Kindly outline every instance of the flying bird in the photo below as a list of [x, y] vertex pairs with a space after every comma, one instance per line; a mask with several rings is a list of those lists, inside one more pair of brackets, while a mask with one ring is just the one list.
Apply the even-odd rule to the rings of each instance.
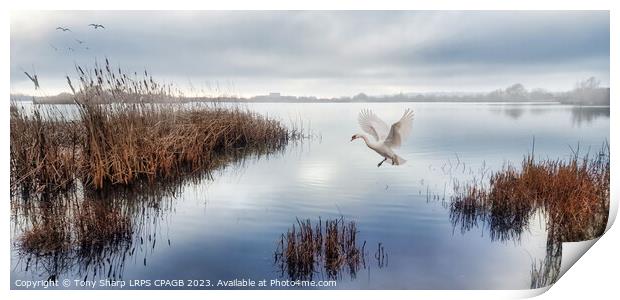
[[72, 31], [68, 28], [66, 27], [62, 27], [60, 26], [55, 29], [57, 30], [62, 30], [63, 32], [70, 31]]
[[33, 73], [34, 75], [31, 76], [28, 72], [24, 71], [25, 75], [33, 82], [35, 86], [35, 90], [40, 88], [39, 83], [37, 75]]
[[87, 26], [91, 26], [94, 28], [92, 29], [96, 29], [100, 28], [104, 29], [106, 28], [102, 25], [100, 24], [96, 24], [92, 23]]
[[385, 161], [389, 161], [393, 165], [402, 165], [407, 161], [393, 152], [393, 148], [398, 148], [407, 137], [411, 131], [414, 113], [413, 110], [407, 109], [404, 113], [400, 120], [396, 122], [388, 129], [388, 125], [371, 111], [366, 109], [361, 111], [358, 118], [358, 123], [363, 130], [375, 139], [370, 141], [366, 135], [360, 134], [354, 134], [351, 139], [352, 141], [358, 138], [362, 138], [368, 147], [376, 152], [384, 158], [376, 167], [380, 167]]
[[81, 45], [81, 44], [86, 43], [84, 41], [77, 39], [75, 39], [76, 42]]

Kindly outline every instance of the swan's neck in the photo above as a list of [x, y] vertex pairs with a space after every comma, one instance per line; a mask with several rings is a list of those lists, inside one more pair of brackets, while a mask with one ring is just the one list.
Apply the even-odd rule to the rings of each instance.
[[372, 149], [375, 149], [377, 145], [374, 142], [370, 141], [366, 135], [361, 135], [361, 137], [364, 141], [367, 146]]

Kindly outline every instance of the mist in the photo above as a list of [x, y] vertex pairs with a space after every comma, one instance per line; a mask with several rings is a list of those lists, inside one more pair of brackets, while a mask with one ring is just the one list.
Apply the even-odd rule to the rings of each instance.
[[[91, 66], [108, 58], [124, 69], [139, 72], [146, 69], [162, 81], [173, 82], [188, 93], [223, 93], [246, 97], [276, 92], [297, 96], [338, 97], [363, 93], [377, 95], [418, 92], [484, 92], [518, 83], [529, 87], [560, 91], [570, 90], [576, 82], [593, 75], [601, 81], [601, 86], [609, 86], [609, 13], [605, 11], [450, 11], [446, 12], [436, 11], [210, 11], [192, 12], [140, 11], [55, 11], [51, 12], [19, 12], [11, 14], [11, 93], [34, 94], [34, 87], [23, 72], [36, 73], [40, 81], [42, 95], [53, 95], [67, 90], [65, 75], [75, 75], [75, 64]], [[103, 24], [106, 29], [93, 29], [89, 23]], [[59, 26], [70, 28], [67, 32], [56, 30]]]

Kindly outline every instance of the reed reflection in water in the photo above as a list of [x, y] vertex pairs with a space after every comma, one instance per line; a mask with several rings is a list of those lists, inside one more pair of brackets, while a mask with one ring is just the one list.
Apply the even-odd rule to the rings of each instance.
[[[567, 145], [581, 144], [583, 149], [595, 149], [609, 137], [608, 118], [596, 117], [591, 123], [571, 124], [571, 106], [553, 105], [523, 105], [523, 113], [517, 120], [494, 110], [500, 106], [491, 104], [417, 103], [409, 104], [417, 113], [411, 139], [399, 149], [411, 162], [398, 168], [377, 168], [374, 155], [349, 142], [351, 133], [358, 130], [357, 117], [360, 110], [368, 108], [388, 117], [399, 118], [404, 108], [403, 103], [315, 104], [247, 104], [250, 110], [284, 120], [302, 118], [322, 138], [288, 146], [285, 150], [256, 155], [260, 159], [241, 158], [223, 169], [205, 174], [203, 178], [184, 177], [178, 184], [155, 181], [161, 188], [135, 186], [126, 190], [105, 190], [98, 194], [85, 191], [78, 185], [70, 198], [81, 206], [84, 200], [108, 199], [121, 215], [131, 217], [132, 228], [131, 245], [109, 250], [108, 254], [100, 254], [88, 264], [69, 257], [62, 262], [58, 261], [63, 256], [26, 254], [13, 245], [11, 260], [11, 280], [43, 280], [54, 274], [62, 279], [93, 278], [94, 260], [103, 263], [95, 275], [104, 280], [110, 269], [108, 258], [113, 265], [111, 275], [125, 279], [188, 279], [203, 278], [230, 280], [237, 278], [289, 278], [288, 269], [283, 272], [273, 261], [277, 243], [294, 225], [299, 233], [296, 217], [302, 220], [310, 219], [314, 228], [318, 219], [355, 221], [357, 230], [356, 245], [365, 249], [362, 264], [352, 279], [346, 262], [338, 271], [336, 289], [529, 289], [533, 267], [550, 266], [560, 260], [545, 260], [546, 249], [548, 232], [540, 210], [528, 215], [534, 219], [510, 221], [498, 211], [492, 211], [497, 218], [495, 229], [510, 225], [524, 230], [502, 242], [497, 242], [504, 231], [498, 230], [492, 241], [486, 224], [480, 220], [463, 234], [451, 222], [450, 211], [440, 203], [445, 198], [449, 204], [452, 193], [450, 172], [462, 182], [471, 182], [483, 161], [488, 170], [497, 171], [507, 162], [519, 162], [531, 148], [532, 136], [536, 136], [536, 157], [565, 158], [571, 153]], [[20, 211], [12, 220], [12, 241], [15, 246], [23, 232], [31, 228], [19, 205], [45, 202], [15, 194], [11, 196], [13, 211]], [[318, 259], [314, 265], [313, 279], [329, 278], [323, 262]], [[384, 263], [389, 267], [380, 268], [376, 257], [385, 257]], [[65, 214], [63, 207], [56, 209], [58, 215]], [[386, 249], [378, 253], [379, 243]], [[64, 251], [70, 254], [75, 256], [78, 251]], [[45, 259], [48, 270], [41, 268]]]
[[449, 205], [452, 225], [463, 233], [479, 227], [485, 228], [489, 233], [492, 241], [519, 241], [523, 232], [528, 230], [533, 217], [538, 214], [544, 218], [547, 232], [546, 255], [542, 261], [532, 263], [531, 278], [531, 288], [540, 288], [553, 283], [559, 278], [562, 254], [562, 243], [582, 241], [599, 237], [605, 232], [609, 210], [609, 188], [610, 172], [609, 145], [604, 145], [598, 154], [580, 157], [578, 149], [569, 161], [557, 160], [535, 160], [534, 155], [530, 154], [524, 159], [520, 169], [508, 165], [491, 175], [487, 182], [482, 175], [480, 180], [470, 182], [463, 186], [455, 183], [455, 193]]
[[204, 170], [153, 182], [142, 180], [130, 186], [117, 186], [96, 190], [90, 189], [78, 184], [75, 188], [61, 193], [23, 194], [21, 189], [17, 188], [11, 198], [13, 246], [17, 254], [14, 268], [27, 272], [35, 272], [37, 277], [50, 280], [62, 278], [79, 278], [85, 280], [99, 279], [122, 280], [124, 269], [127, 263], [147, 265], [149, 256], [155, 251], [157, 243], [165, 243], [171, 248], [173, 239], [167, 234], [168, 215], [175, 212], [174, 203], [179, 193], [188, 185], [212, 180], [215, 173], [224, 168], [242, 171], [247, 160], [276, 154], [284, 148], [275, 149], [255, 148], [220, 157], [214, 169]]
[[[321, 276], [331, 280], [340, 279], [344, 270], [348, 271], [351, 278], [355, 278], [360, 268], [366, 269], [368, 253], [365, 240], [360, 247], [357, 237], [358, 233], [356, 222], [352, 221], [345, 221], [342, 216], [340, 218], [324, 220], [319, 219], [314, 225], [310, 220], [299, 220], [289, 229], [287, 233], [282, 235], [274, 254], [274, 262], [280, 271], [281, 278], [286, 276], [291, 280], [312, 280], [318, 274], [327, 276]], [[383, 246], [378, 242], [377, 251], [373, 254], [379, 268], [386, 267], [388, 257]]]

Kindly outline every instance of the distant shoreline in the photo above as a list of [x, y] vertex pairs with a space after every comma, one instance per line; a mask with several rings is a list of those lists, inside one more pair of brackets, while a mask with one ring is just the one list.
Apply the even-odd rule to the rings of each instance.
[[[163, 103], [170, 102], [175, 103], [200, 102], [223, 103], [521, 103], [568, 104], [584, 106], [610, 106], [610, 87], [599, 87], [599, 81], [592, 77], [584, 81], [577, 83], [574, 90], [562, 92], [552, 92], [541, 89], [527, 89], [521, 84], [517, 83], [503, 89], [497, 89], [490, 92], [467, 93], [453, 92], [419, 93], [401, 93], [389, 95], [368, 95], [364, 93], [359, 93], [353, 96], [327, 97], [285, 95], [278, 92], [271, 92], [265, 95], [258, 95], [250, 97], [241, 97], [226, 95], [212, 97], [204, 96], [193, 96], [186, 97], [181, 94], [167, 94], [163, 97], [152, 98], [150, 103]], [[73, 104], [76, 95], [64, 92], [57, 95], [40, 97], [22, 94], [11, 94], [11, 99], [19, 100], [20, 99], [31, 100], [35, 103], [46, 104]], [[116, 91], [115, 97], [107, 97], [111, 99], [141, 99], [132, 96], [131, 91]]]
[[[523, 101], [514, 100], [502, 101], [483, 100], [479, 101], [469, 100], [439, 100], [435, 101], [427, 100], [370, 100], [360, 101], [328, 100], [302, 101], [263, 100], [241, 99], [197, 99], [185, 98], [181, 101], [159, 102], [152, 102], [161, 104], [168, 103], [239, 103], [250, 104], [254, 103], [275, 104], [281, 103], [292, 104], [340, 104], [347, 103], [351, 104], [360, 103], [425, 103], [450, 104], [454, 103], [465, 104], [497, 104], [526, 105], [565, 105], [591, 107], [610, 107], [609, 105], [574, 103], [565, 103], [557, 100]], [[11, 99], [11, 101], [22, 102], [26, 102], [34, 104], [51, 105], [72, 105], [76, 103], [72, 101], [53, 101], [25, 99]]]

